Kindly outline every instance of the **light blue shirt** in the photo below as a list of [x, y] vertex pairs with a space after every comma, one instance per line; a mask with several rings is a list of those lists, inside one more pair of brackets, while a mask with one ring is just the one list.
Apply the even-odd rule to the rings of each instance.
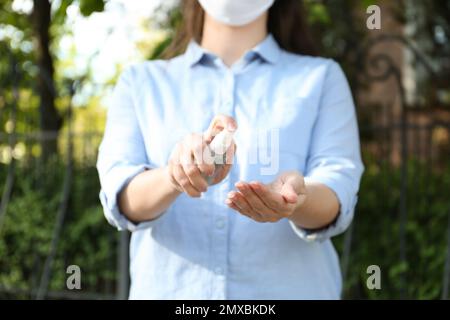
[[[271, 35], [229, 68], [217, 57], [191, 42], [185, 54], [166, 61], [150, 61], [130, 67], [121, 76], [114, 91], [109, 108], [106, 129], [99, 153], [98, 167], [101, 183], [100, 197], [107, 220], [118, 229], [131, 229], [130, 266], [131, 280], [130, 299], [333, 299], [341, 297], [341, 278], [338, 257], [329, 238], [344, 231], [352, 220], [363, 166], [361, 159], [355, 109], [348, 83], [339, 65], [332, 60], [292, 54], [281, 49]], [[199, 198], [191, 198], [184, 193], [156, 220], [135, 224], [131, 222], [119, 211], [116, 198], [119, 192], [132, 178], [144, 170], [165, 166], [175, 144], [189, 133], [205, 131], [213, 117], [218, 114], [226, 114], [235, 118], [238, 124], [236, 135], [237, 153], [230, 174], [219, 184], [211, 187]], [[336, 221], [324, 230], [310, 231], [299, 228], [286, 219], [273, 223], [258, 223], [228, 208], [224, 202], [238, 180], [270, 182], [279, 174], [288, 170], [298, 170], [309, 180], [323, 183], [335, 192], [340, 202], [340, 212]]]

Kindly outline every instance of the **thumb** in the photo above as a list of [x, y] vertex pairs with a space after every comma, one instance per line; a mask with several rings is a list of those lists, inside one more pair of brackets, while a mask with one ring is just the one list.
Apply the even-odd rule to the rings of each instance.
[[300, 195], [306, 194], [306, 189], [303, 176], [295, 172], [288, 172], [281, 176], [281, 180], [283, 183], [281, 191], [281, 194], [285, 200], [289, 203], [296, 203]]
[[296, 203], [298, 199], [298, 195], [296, 191], [295, 190], [294, 186], [292, 183], [292, 181], [286, 181], [283, 185], [280, 192], [285, 201], [289, 203]]
[[235, 119], [229, 116], [221, 114], [219, 114], [213, 118], [208, 128], [204, 134], [204, 138], [208, 144], [209, 143], [210, 143], [214, 136], [218, 134], [221, 130], [227, 129], [230, 131], [234, 131], [237, 129], [237, 125]]

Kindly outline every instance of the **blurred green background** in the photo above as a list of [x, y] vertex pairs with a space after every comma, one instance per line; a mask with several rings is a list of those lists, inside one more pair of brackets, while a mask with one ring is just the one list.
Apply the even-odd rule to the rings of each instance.
[[[98, 198], [99, 184], [95, 166], [97, 150], [103, 132], [108, 97], [120, 72], [131, 63], [158, 58], [170, 42], [182, 18], [176, 1], [138, 0], [0, 0], [0, 298], [31, 298], [94, 299], [126, 297], [127, 276], [126, 263], [126, 234], [115, 231], [104, 219]], [[311, 31], [321, 54], [335, 59], [343, 66], [351, 84], [357, 106], [366, 171], [362, 181], [355, 220], [349, 231], [333, 240], [341, 255], [344, 280], [343, 297], [347, 299], [448, 299], [450, 268], [450, 75], [450, 0], [419, 1], [305, 0]], [[82, 269], [82, 291], [66, 290], [66, 267], [75, 264]], [[366, 8], [373, 3], [382, 8], [382, 30], [368, 30]], [[366, 285], [367, 269], [371, 265], [379, 265], [382, 272], [381, 290], [369, 290]]]

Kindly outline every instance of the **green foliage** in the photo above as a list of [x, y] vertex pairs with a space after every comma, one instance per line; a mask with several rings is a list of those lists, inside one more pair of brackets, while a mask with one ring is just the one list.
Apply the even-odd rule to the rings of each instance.
[[331, 23], [331, 19], [327, 8], [325, 4], [323, 3], [318, 2], [314, 1], [306, 1], [305, 3], [309, 13], [308, 18], [309, 23], [314, 23], [329, 24]]
[[[385, 163], [369, 162], [362, 181], [356, 215], [354, 221], [354, 231], [344, 298], [392, 299], [404, 297], [418, 299], [440, 299], [447, 246], [447, 223], [450, 212], [450, 200], [447, 193], [450, 188], [450, 166], [444, 170], [437, 171], [426, 165], [417, 161], [412, 161], [408, 163], [407, 188], [407, 222], [405, 226], [406, 242], [406, 261], [402, 262], [400, 258], [400, 217], [399, 213], [401, 174], [400, 168], [395, 168]], [[366, 286], [367, 275], [366, 270], [369, 265], [380, 265], [382, 275], [381, 290], [368, 290]], [[343, 235], [334, 240], [341, 253], [343, 244]]]
[[[12, 198], [7, 210], [5, 222], [0, 235], [0, 288], [31, 290], [37, 289], [45, 260], [49, 252], [52, 234], [61, 197], [61, 188], [64, 178], [64, 163], [55, 161], [44, 168], [19, 167], [16, 171], [16, 180]], [[95, 168], [78, 165], [75, 169], [70, 203], [53, 265], [49, 289], [53, 291], [66, 291], [66, 268], [70, 265], [79, 265], [82, 273], [82, 293], [91, 292], [113, 294], [116, 275], [116, 262], [117, 232], [105, 222], [98, 198], [99, 184]], [[2, 182], [6, 174], [6, 168], [3, 164], [0, 168], [0, 177]], [[18, 297], [27, 298], [31, 297], [27, 294]], [[0, 291], [0, 297], [5, 294]]]
[[95, 12], [101, 12], [104, 10], [105, 2], [104, 0], [80, 0], [80, 4], [79, 5], [80, 11], [84, 16], [88, 16]]
[[[19, 88], [21, 92], [29, 92], [32, 97], [19, 94], [18, 113], [18, 132], [23, 126], [29, 131], [39, 130], [39, 106], [36, 77], [39, 69], [36, 59], [36, 28], [33, 28], [31, 23], [32, 19], [28, 13], [13, 10], [12, 0], [0, 0], [0, 27], [2, 31], [0, 35], [0, 128], [4, 129], [6, 122], [9, 118], [9, 112], [13, 103], [11, 98], [13, 86]], [[62, 76], [57, 62], [59, 39], [71, 31], [71, 27], [66, 25], [67, 9], [70, 5], [77, 5], [84, 16], [88, 16], [95, 12], [100, 12], [104, 10], [107, 0], [62, 0], [60, 1], [52, 1], [52, 11], [50, 31], [50, 41], [44, 45], [49, 47], [55, 62], [55, 71], [54, 80], [57, 93], [57, 106], [59, 100], [69, 97], [65, 83], [71, 82]], [[17, 65], [16, 74], [13, 73], [13, 63]], [[58, 106], [60, 112], [68, 106], [65, 103], [63, 107]]]
[[[401, 168], [395, 168], [390, 165], [366, 159], [366, 171], [362, 181], [354, 227], [353, 241], [344, 293], [344, 298], [369, 299], [393, 299], [401, 297], [403, 288], [407, 298], [434, 299], [440, 298], [447, 243], [447, 221], [450, 208], [448, 193], [450, 186], [450, 168], [435, 170], [418, 161], [410, 161], [408, 168], [408, 184], [406, 238], [406, 262], [400, 261], [400, 218], [399, 213], [401, 174]], [[19, 167], [15, 174], [17, 178], [11, 203], [8, 207], [5, 224], [0, 237], [0, 286], [27, 290], [36, 289], [49, 248], [64, 177], [63, 163], [55, 162], [46, 168]], [[82, 271], [82, 292], [97, 292], [113, 294], [116, 275], [116, 257], [117, 233], [104, 219], [98, 198], [99, 185], [95, 167], [76, 165], [70, 204], [53, 268], [50, 289], [54, 291], [65, 291], [66, 271], [67, 265], [78, 264]], [[380, 266], [382, 274], [382, 290], [367, 290], [367, 266], [376, 264]], [[342, 254], [344, 235], [333, 240]], [[0, 180], [4, 181], [6, 169], [4, 165], [0, 170]]]

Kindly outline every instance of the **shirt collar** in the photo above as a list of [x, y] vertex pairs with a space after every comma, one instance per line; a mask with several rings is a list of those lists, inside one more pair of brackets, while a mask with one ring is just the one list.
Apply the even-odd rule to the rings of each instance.
[[206, 56], [206, 50], [199, 45], [195, 40], [190, 40], [189, 44], [185, 53], [185, 56], [188, 62], [191, 67], [198, 63], [202, 59], [205, 54]]
[[249, 50], [254, 52], [264, 60], [269, 63], [274, 64], [277, 62], [281, 52], [281, 50], [278, 44], [272, 35], [273, 34], [269, 34], [264, 40], [255, 47], [251, 50]]
[[[257, 55], [266, 62], [273, 64], [277, 62], [281, 52], [279, 45], [270, 33], [266, 38], [252, 49], [251, 49], [243, 55], [246, 56]], [[189, 66], [193, 66], [202, 61], [206, 57], [214, 57], [214, 55], [203, 48], [194, 40], [191, 40], [187, 48], [185, 55], [189, 64]]]

